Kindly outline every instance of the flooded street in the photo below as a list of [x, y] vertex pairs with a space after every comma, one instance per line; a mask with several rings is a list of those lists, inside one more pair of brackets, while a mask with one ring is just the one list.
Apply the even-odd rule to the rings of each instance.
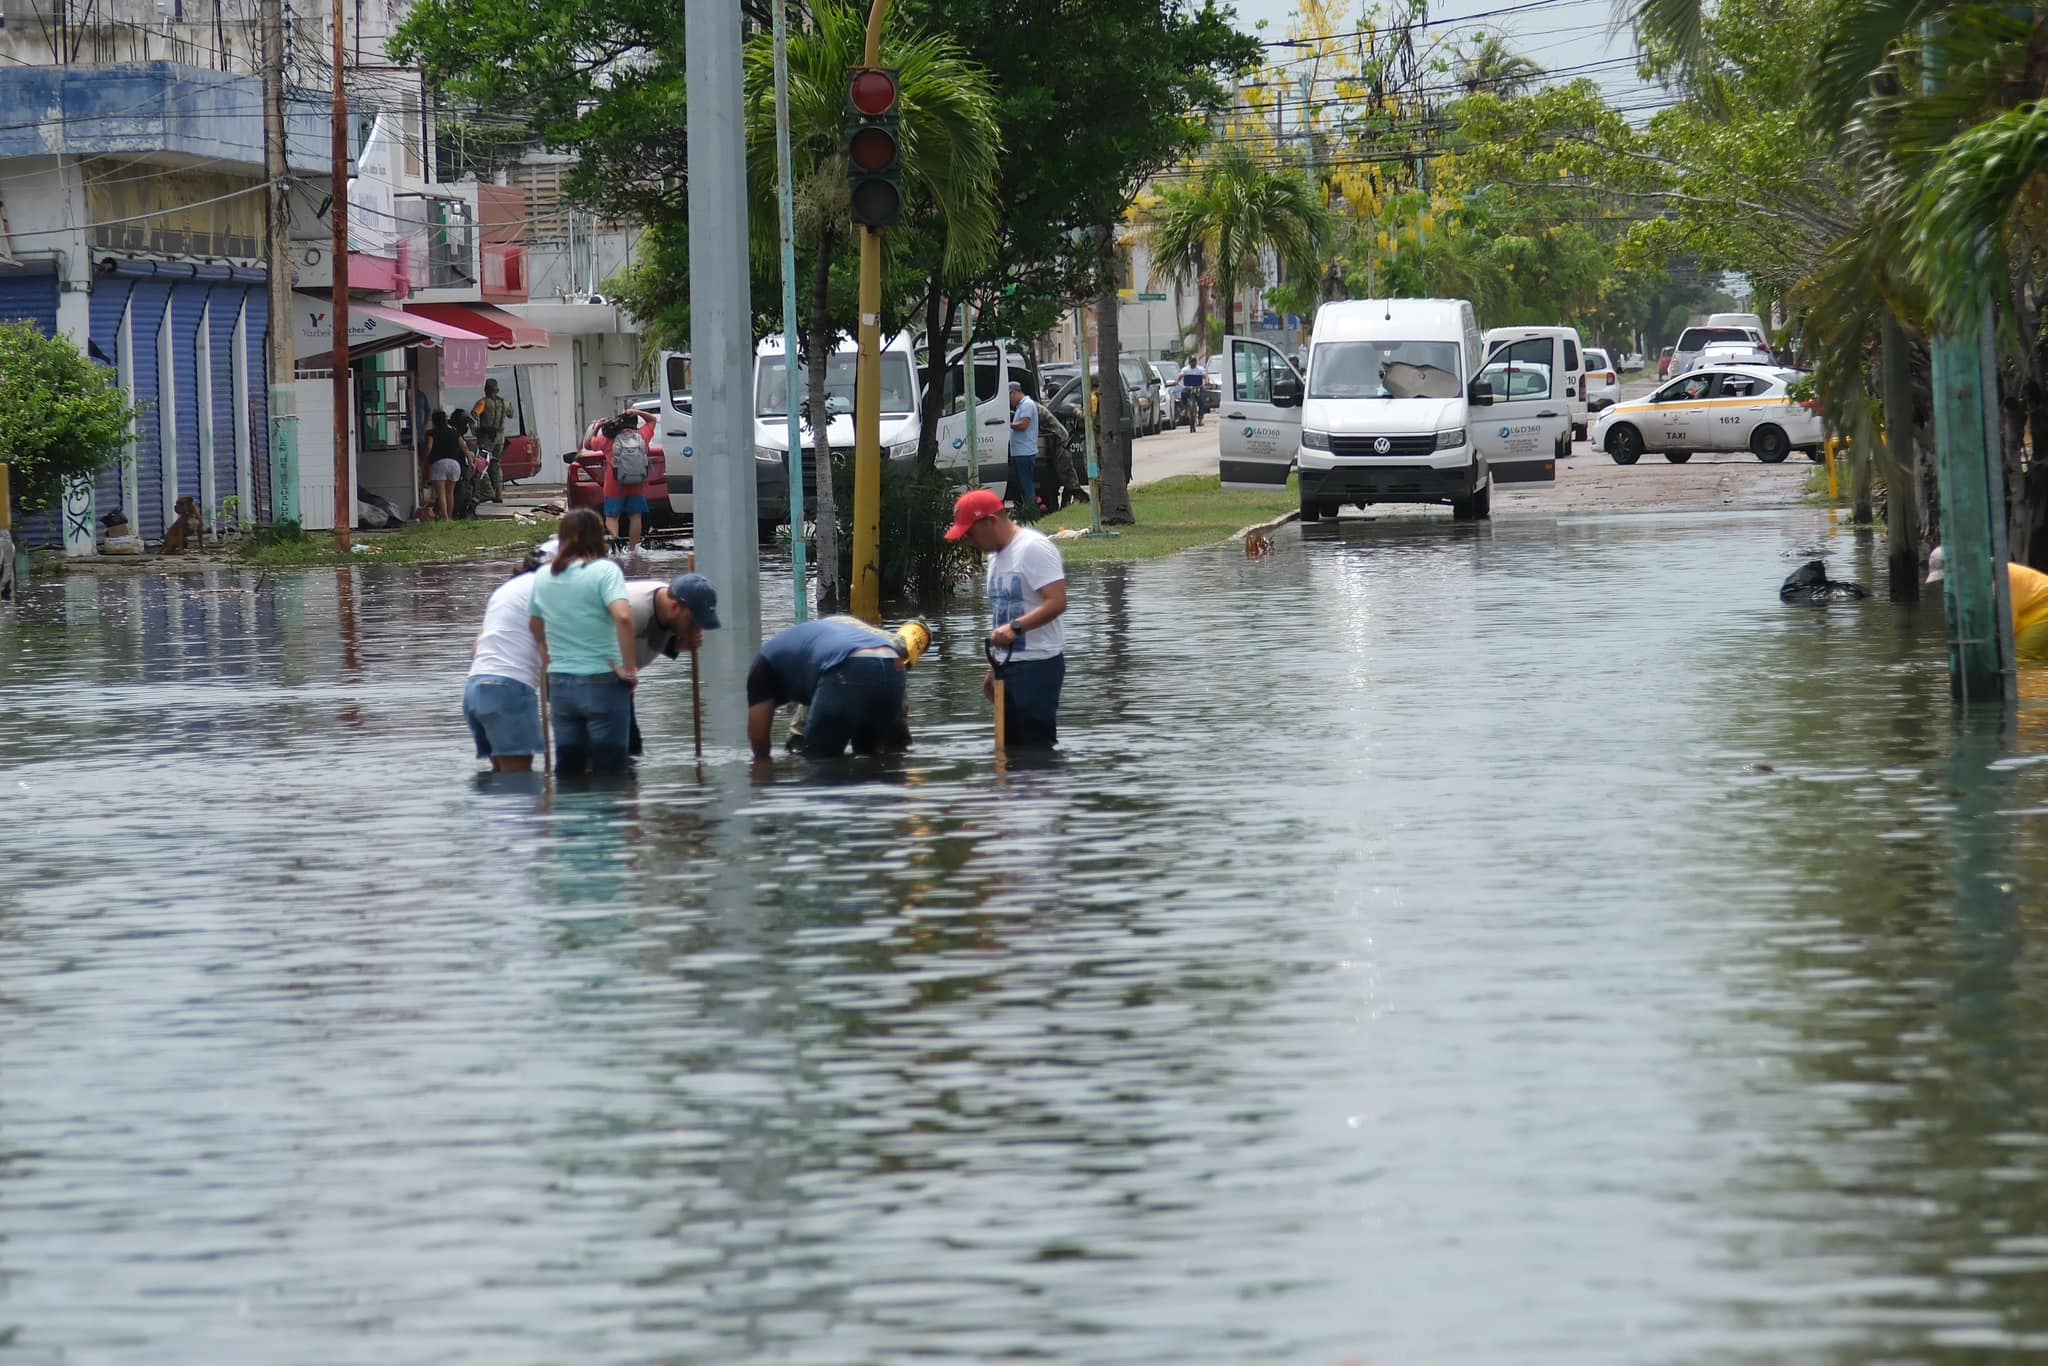
[[[2048, 986], [2029, 937], [2048, 926], [2048, 679], [2006, 737], [1952, 726], [1938, 606], [1892, 607], [1869, 546], [1799, 510], [1693, 516], [1365, 522], [1281, 534], [1265, 560], [1231, 549], [1074, 572], [1063, 756], [1049, 767], [993, 772], [975, 597], [960, 598], [909, 685], [917, 748], [895, 765], [779, 763], [762, 786], [737, 750], [691, 761], [688, 670], [657, 663], [639, 688], [648, 749], [635, 784], [559, 791], [477, 775], [459, 706], [469, 645], [494, 568], [42, 579], [0, 624], [0, 857], [0, 1340], [8, 1363], [550, 1363], [943, 1361], [1517, 1363], [1986, 1360], [2048, 1350]], [[1822, 611], [1781, 606], [1777, 583], [1817, 547], [1879, 597]]]

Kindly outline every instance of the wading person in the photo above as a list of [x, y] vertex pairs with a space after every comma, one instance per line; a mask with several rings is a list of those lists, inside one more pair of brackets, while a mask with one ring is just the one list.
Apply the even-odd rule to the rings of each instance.
[[465, 452], [459, 433], [450, 425], [447, 414], [436, 408], [431, 414], [424, 464], [424, 478], [430, 490], [435, 515], [442, 521], [453, 521], [455, 514], [456, 487], [462, 477]]
[[537, 551], [515, 568], [514, 575], [492, 592], [487, 602], [481, 629], [473, 644], [472, 662], [464, 693], [464, 715], [474, 738], [478, 759], [488, 759], [494, 772], [528, 772], [544, 746], [538, 694], [542, 664], [541, 648], [531, 628], [531, 600], [535, 582], [534, 572], [547, 558]]
[[637, 681], [637, 650], [623, 572], [606, 555], [605, 527], [593, 511], [576, 508], [561, 519], [557, 553], [548, 565], [537, 571], [530, 609], [533, 635], [541, 647], [550, 696], [550, 714], [555, 733], [559, 771], [565, 775], [619, 773], [627, 766], [632, 722], [631, 692]]
[[[676, 659], [682, 652], [698, 648], [705, 630], [719, 629], [715, 589], [707, 577], [688, 572], [667, 583], [655, 580], [628, 580], [626, 586], [638, 669], [645, 669], [659, 658]], [[631, 725], [629, 753], [637, 757], [642, 751], [642, 738], [635, 713]]]
[[479, 444], [490, 460], [485, 482], [491, 501], [502, 501], [503, 485], [502, 458], [505, 450], [508, 406], [501, 394], [499, 380], [489, 378], [485, 385], [484, 396], [473, 406], [472, 413], [476, 421]]
[[836, 616], [800, 624], [783, 631], [765, 643], [747, 675], [748, 737], [756, 760], [770, 759], [773, 716], [784, 705], [808, 706], [802, 753], [814, 758], [834, 757], [851, 745], [857, 755], [905, 747], [910, 740], [904, 718], [908, 656], [895, 637], [850, 617]]
[[[1045, 535], [1007, 520], [1000, 499], [989, 490], [972, 490], [957, 500], [954, 521], [945, 538], [955, 542], [963, 539], [988, 556], [987, 585], [993, 627], [989, 639], [1005, 684], [1005, 742], [1011, 748], [1050, 748], [1056, 744], [1058, 707], [1065, 673], [1063, 616], [1069, 602], [1063, 562], [1056, 547]], [[992, 667], [983, 689], [993, 701], [995, 674]]]
[[1039, 513], [1036, 488], [1036, 465], [1039, 448], [1040, 425], [1038, 405], [1024, 390], [1021, 382], [1011, 381], [1009, 387], [1010, 412], [1008, 454], [1010, 491], [1019, 514], [1026, 520], [1035, 519]]

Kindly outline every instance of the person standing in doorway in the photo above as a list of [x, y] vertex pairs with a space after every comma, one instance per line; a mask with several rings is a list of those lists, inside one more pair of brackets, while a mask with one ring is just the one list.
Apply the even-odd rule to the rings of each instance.
[[[1057, 714], [1065, 673], [1064, 644], [1068, 595], [1062, 558], [1050, 538], [1032, 529], [1016, 525], [1005, 517], [1001, 500], [989, 490], [970, 490], [957, 501], [954, 522], [945, 537], [951, 541], [965, 540], [988, 556], [987, 583], [993, 628], [988, 639], [1004, 675], [1006, 707], [1004, 721], [1007, 746], [1015, 748], [1051, 748], [1057, 743]], [[995, 671], [992, 667], [984, 683], [985, 694], [993, 699]]]
[[1036, 464], [1039, 448], [1040, 426], [1038, 406], [1019, 381], [1011, 381], [1008, 388], [1011, 414], [1008, 451], [1010, 491], [1020, 518], [1027, 521], [1035, 520], [1040, 511], [1036, 492]]
[[503, 486], [503, 472], [502, 461], [507, 439], [506, 433], [509, 410], [506, 400], [501, 396], [499, 380], [489, 379], [486, 383], [483, 397], [473, 406], [472, 413], [476, 420], [479, 443], [490, 460], [486, 480], [490, 499], [495, 502], [502, 502]]
[[462, 476], [462, 465], [465, 455], [463, 444], [444, 411], [436, 409], [431, 412], [427, 444], [424, 460], [424, 479], [431, 491], [431, 499], [435, 514], [442, 521], [454, 521], [456, 487]]
[[632, 691], [637, 682], [637, 646], [624, 575], [608, 557], [603, 522], [589, 509], [574, 509], [561, 518], [557, 552], [549, 565], [538, 571], [531, 601], [531, 631], [540, 645], [550, 693], [550, 713], [556, 736], [559, 773], [571, 776], [589, 772], [611, 775], [627, 768], [632, 721]]

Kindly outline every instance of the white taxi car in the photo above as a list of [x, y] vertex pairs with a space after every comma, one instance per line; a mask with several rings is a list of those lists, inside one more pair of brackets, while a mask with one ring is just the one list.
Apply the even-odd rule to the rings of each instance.
[[1787, 395], [1787, 384], [1802, 377], [1799, 372], [1766, 366], [1725, 366], [1697, 369], [1667, 383], [1646, 397], [1618, 403], [1600, 412], [1589, 435], [1595, 448], [1605, 450], [1617, 464], [1632, 465], [1647, 451], [1661, 452], [1670, 463], [1684, 463], [1697, 451], [1749, 450], [1765, 463], [1783, 462], [1792, 450], [1818, 451], [1824, 438], [1820, 416]]

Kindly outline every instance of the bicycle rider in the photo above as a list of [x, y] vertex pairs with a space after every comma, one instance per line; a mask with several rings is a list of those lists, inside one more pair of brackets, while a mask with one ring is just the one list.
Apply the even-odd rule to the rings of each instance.
[[1191, 354], [1178, 377], [1178, 385], [1183, 403], [1192, 403], [1194, 416], [1192, 428], [1198, 430], [1201, 418], [1203, 393], [1206, 381], [1206, 373]]

